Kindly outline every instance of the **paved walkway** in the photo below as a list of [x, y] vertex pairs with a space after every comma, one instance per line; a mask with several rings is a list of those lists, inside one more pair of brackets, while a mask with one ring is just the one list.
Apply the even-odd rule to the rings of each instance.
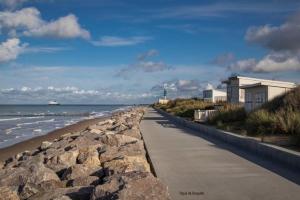
[[295, 200], [300, 198], [300, 174], [289, 171], [268, 161], [266, 161], [222, 143], [210, 139], [192, 130], [176, 125], [152, 109], [149, 109], [141, 123], [141, 130], [152, 162], [157, 175], [168, 187], [173, 199], [203, 199], [207, 200], [211, 199], [222, 200], [248, 200], [253, 199], [261, 200], [265, 199], [272, 200]]

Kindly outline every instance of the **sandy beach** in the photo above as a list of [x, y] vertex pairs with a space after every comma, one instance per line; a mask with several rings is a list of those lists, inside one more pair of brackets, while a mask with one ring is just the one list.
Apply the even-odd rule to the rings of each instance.
[[0, 161], [4, 161], [9, 158], [17, 154], [18, 153], [23, 152], [27, 150], [30, 151], [35, 149], [39, 147], [43, 141], [50, 141], [50, 142], [60, 137], [60, 136], [70, 132], [79, 132], [84, 130], [89, 126], [97, 123], [110, 117], [111, 116], [107, 116], [105, 117], [101, 117], [93, 119], [84, 120], [68, 126], [52, 131], [47, 134], [29, 139], [30, 140], [23, 141], [14, 145], [0, 149]]

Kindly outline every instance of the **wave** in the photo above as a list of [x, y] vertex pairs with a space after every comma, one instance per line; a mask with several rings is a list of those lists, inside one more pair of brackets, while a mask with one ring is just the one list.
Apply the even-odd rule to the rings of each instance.
[[[64, 113], [41, 113], [25, 114], [0, 114], [0, 117], [27, 117], [28, 119], [33, 118], [41, 117], [52, 116], [87, 116], [94, 115], [94, 113], [88, 113], [90, 112], [82, 113], [68, 113], [62, 112]], [[9, 119], [6, 120], [14, 119], [17, 120], [17, 118], [11, 118]]]
[[49, 120], [37, 121], [32, 122], [20, 123], [16, 125], [19, 127], [23, 125], [28, 125], [35, 124], [44, 123], [53, 122], [56, 120], [54, 118]]

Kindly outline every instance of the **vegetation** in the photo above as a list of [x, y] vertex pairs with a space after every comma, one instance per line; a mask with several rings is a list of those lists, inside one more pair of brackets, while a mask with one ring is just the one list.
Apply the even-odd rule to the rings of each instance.
[[164, 105], [156, 104], [155, 106], [172, 114], [178, 116], [189, 119], [193, 119], [194, 114], [194, 110], [199, 109], [208, 109], [213, 106], [213, 104], [202, 100], [200, 99], [194, 98], [192, 99], [176, 99], [169, 102], [168, 104]]
[[[277, 97], [271, 101], [265, 104], [261, 107], [247, 114], [242, 106], [233, 105], [222, 103], [219, 112], [210, 118], [207, 123], [229, 131], [245, 134], [252, 136], [284, 135], [290, 136], [290, 137], [295, 145], [300, 146], [300, 86], [283, 95]], [[198, 99], [178, 99], [171, 101], [166, 105], [154, 105], [172, 114], [182, 117], [192, 119], [195, 109], [211, 109], [214, 105], [214, 104]]]

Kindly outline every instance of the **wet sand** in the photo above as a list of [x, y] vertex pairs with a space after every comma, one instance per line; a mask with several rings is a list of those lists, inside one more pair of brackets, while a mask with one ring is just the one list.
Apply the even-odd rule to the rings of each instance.
[[52, 131], [45, 135], [40, 136], [29, 139], [13, 145], [11, 146], [0, 149], [0, 161], [4, 161], [9, 158], [21, 152], [23, 152], [27, 150], [30, 151], [35, 149], [39, 147], [43, 141], [52, 141], [55, 139], [59, 138], [60, 136], [70, 132], [77, 132], [85, 130], [88, 126], [95, 124], [110, 117], [111, 116], [104, 116], [106, 117], [101, 117], [93, 119], [84, 120], [76, 123], [72, 125], [67, 126], [63, 128]]

